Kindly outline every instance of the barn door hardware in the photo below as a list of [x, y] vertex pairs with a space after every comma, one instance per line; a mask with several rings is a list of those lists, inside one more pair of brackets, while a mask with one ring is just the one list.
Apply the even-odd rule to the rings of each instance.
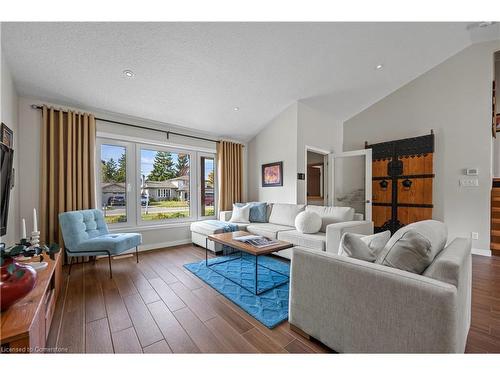
[[410, 190], [412, 183], [412, 181], [408, 179], [406, 179], [402, 181], [402, 185], [405, 190]]

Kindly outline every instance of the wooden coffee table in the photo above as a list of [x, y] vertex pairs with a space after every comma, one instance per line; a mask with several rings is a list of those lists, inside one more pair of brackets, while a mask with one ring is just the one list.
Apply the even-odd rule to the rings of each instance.
[[[210, 235], [206, 237], [206, 267], [237, 284], [241, 287], [256, 295], [258, 295], [284, 284], [289, 281], [289, 276], [270, 268], [258, 263], [258, 256], [267, 255], [275, 252], [293, 247], [293, 244], [283, 241], [278, 241], [278, 243], [268, 246], [260, 248], [254, 246], [234, 239], [236, 237], [251, 235], [251, 233], [244, 231], [237, 231]], [[228, 246], [240, 252], [240, 256], [239, 257], [217, 262], [214, 265], [230, 262], [242, 259], [242, 254], [244, 253], [249, 254], [255, 257], [255, 290], [250, 290], [234, 280], [219, 272], [212, 267], [209, 266], [208, 259], [208, 242], [209, 240], [224, 246]], [[258, 267], [262, 267], [286, 277], [286, 280], [275, 285], [273, 287], [261, 290], [258, 289]]]

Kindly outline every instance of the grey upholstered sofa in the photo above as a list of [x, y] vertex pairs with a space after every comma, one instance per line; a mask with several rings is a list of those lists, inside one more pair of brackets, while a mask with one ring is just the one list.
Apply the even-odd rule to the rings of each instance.
[[289, 323], [317, 339], [338, 352], [431, 353], [464, 353], [471, 315], [471, 244], [469, 239], [457, 238], [445, 247], [421, 275], [381, 265], [334, 254], [296, 247], [293, 254], [291, 274]]

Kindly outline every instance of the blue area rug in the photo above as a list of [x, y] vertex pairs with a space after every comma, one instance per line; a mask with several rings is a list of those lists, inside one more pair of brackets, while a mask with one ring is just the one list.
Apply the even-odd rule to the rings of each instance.
[[[267, 256], [259, 256], [258, 282], [259, 291], [272, 288], [256, 296], [256, 295], [246, 289], [255, 290], [255, 257], [244, 254], [243, 258], [239, 259], [239, 255], [235, 256], [225, 256], [209, 259], [209, 268], [205, 265], [205, 261], [187, 264], [184, 267], [236, 304], [267, 327], [271, 328], [288, 319], [289, 287], [289, 282], [284, 283], [289, 275], [289, 264]], [[243, 288], [236, 283], [243, 284]], [[215, 268], [216, 272], [210, 268]]]

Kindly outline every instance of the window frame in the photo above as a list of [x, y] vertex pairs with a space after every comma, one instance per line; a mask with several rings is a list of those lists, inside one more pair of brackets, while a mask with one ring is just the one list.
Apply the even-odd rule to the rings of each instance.
[[[153, 151], [158, 151], [169, 152], [178, 154], [180, 153], [189, 155], [190, 170], [189, 173], [189, 192], [190, 202], [189, 209], [190, 213], [189, 217], [181, 218], [157, 220], [146, 221], [142, 219], [142, 209], [140, 196], [137, 203], [136, 222], [137, 227], [161, 225], [165, 224], [195, 221], [198, 215], [197, 208], [197, 197], [192, 193], [196, 191], [194, 188], [196, 181], [195, 182], [196, 169], [193, 170], [193, 161], [196, 157], [196, 151], [176, 148], [168, 145], [162, 146], [138, 142], [135, 144], [136, 150], [136, 173], [138, 173], [138, 191], [140, 190], [141, 168], [141, 153], [142, 149]], [[194, 166], [195, 169], [197, 162]]]
[[[199, 199], [198, 206], [198, 220], [208, 220], [217, 218], [218, 202], [218, 182], [217, 184], [218, 177], [216, 153], [197, 152], [197, 167], [198, 171], [197, 178], [198, 183], [197, 188], [197, 195]], [[214, 161], [214, 215], [210, 216], [202, 216], [202, 211], [201, 186], [202, 181], [201, 178], [203, 173], [201, 159], [203, 157], [208, 158], [212, 158]]]
[[126, 171], [125, 192], [126, 200], [125, 204], [126, 210], [126, 222], [112, 223], [106, 225], [115, 228], [122, 228], [129, 227], [134, 223], [130, 220], [136, 216], [135, 209], [136, 211], [135, 205], [131, 204], [131, 199], [135, 194], [135, 187], [132, 181], [134, 181], [134, 171], [131, 169], [134, 164], [133, 160], [136, 158], [135, 149], [131, 143], [118, 140], [101, 137], [96, 139], [96, 146], [99, 152], [99, 157], [97, 163], [96, 174], [97, 178], [96, 205], [101, 211], [103, 207], [102, 197], [101, 176], [101, 151], [103, 145], [122, 147], [125, 147], [126, 159]]
[[[115, 223], [107, 224], [112, 232], [123, 228], [146, 230], [165, 227], [176, 227], [186, 225], [194, 221], [216, 219], [218, 210], [218, 173], [216, 151], [209, 148], [178, 144], [162, 144], [156, 141], [142, 138], [134, 138], [106, 132], [97, 132], [96, 151], [99, 157], [96, 161], [96, 204], [98, 208], [102, 210], [101, 169], [101, 145], [108, 145], [125, 147], [127, 160], [126, 176], [127, 210], [127, 221], [122, 223]], [[190, 217], [155, 221], [143, 221], [141, 215], [141, 176], [140, 169], [141, 161], [140, 148], [186, 154], [190, 155]], [[201, 156], [214, 158], [214, 216], [201, 216]]]

